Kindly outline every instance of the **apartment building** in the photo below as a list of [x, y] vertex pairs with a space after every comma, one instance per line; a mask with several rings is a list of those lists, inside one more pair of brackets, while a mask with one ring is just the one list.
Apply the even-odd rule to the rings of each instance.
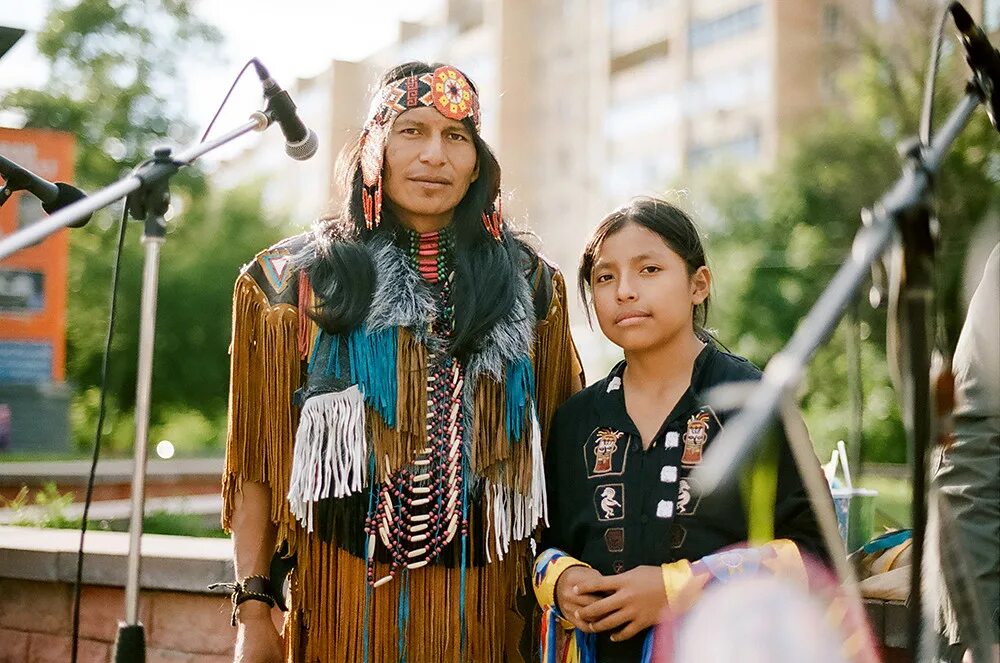
[[[305, 117], [321, 134], [322, 148], [308, 174], [309, 189], [288, 184], [302, 181], [302, 164], [278, 163], [278, 145], [259, 146], [261, 164], [250, 158], [240, 168], [255, 172], [265, 161], [295, 175], [268, 177], [266, 201], [288, 207], [296, 219], [313, 217], [326, 196], [307, 193], [324, 189], [341, 146], [352, 140], [364, 114], [363, 102], [381, 70], [410, 59], [452, 62], [464, 70], [479, 87], [483, 109], [483, 135], [497, 152], [503, 166], [505, 208], [518, 224], [539, 234], [545, 253], [565, 269], [571, 289], [575, 284], [574, 268], [589, 232], [606, 212], [636, 194], [655, 194], [684, 183], [686, 176], [723, 162], [750, 177], [772, 166], [786, 140], [820, 116], [822, 108], [844, 101], [838, 84], [854, 55], [853, 36], [859, 28], [892, 30], [897, 0], [439, 0], [419, 23], [401, 23], [398, 41], [359, 63], [332, 62], [329, 72], [302, 84], [295, 97]], [[968, 9], [991, 30], [1000, 23], [1000, 0], [972, 0]], [[587, 332], [576, 300], [570, 309], [587, 356], [601, 356], [605, 351], [595, 335]]]

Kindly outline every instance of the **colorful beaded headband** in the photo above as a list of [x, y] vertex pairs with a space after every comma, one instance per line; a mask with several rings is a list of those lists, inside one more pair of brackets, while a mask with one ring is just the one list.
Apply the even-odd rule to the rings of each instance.
[[[431, 72], [402, 78], [385, 85], [374, 96], [360, 140], [361, 149], [360, 160], [363, 181], [362, 198], [366, 226], [370, 230], [380, 224], [382, 201], [382, 173], [385, 148], [389, 133], [395, 119], [404, 111], [419, 107], [432, 107], [447, 118], [460, 121], [470, 117], [477, 133], [481, 131], [479, 97], [464, 75], [454, 67], [442, 66]], [[498, 190], [496, 198], [483, 213], [484, 226], [499, 241], [502, 221], [501, 198]]]

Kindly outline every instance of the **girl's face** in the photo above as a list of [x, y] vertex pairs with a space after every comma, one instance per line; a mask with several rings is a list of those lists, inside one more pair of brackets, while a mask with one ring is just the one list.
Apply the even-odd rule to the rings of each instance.
[[624, 227], [604, 239], [595, 258], [591, 281], [594, 308], [602, 331], [608, 339], [626, 351], [645, 351], [670, 342], [680, 334], [693, 332], [693, 307], [703, 302], [709, 294], [711, 276], [707, 267], [702, 266], [693, 275], [689, 275], [686, 263], [658, 234], [638, 224], [628, 222]]

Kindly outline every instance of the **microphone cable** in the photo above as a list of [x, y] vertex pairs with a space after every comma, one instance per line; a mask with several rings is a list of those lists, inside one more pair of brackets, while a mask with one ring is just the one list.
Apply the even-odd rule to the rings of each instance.
[[82, 516], [79, 545], [76, 562], [76, 571], [73, 588], [72, 638], [71, 653], [71, 663], [77, 663], [79, 631], [79, 620], [85, 535], [87, 530], [87, 522], [94, 486], [106, 408], [107, 384], [110, 371], [110, 355], [117, 312], [117, 297], [120, 275], [122, 251], [127, 229], [127, 205], [123, 205], [118, 238], [112, 275], [108, 325], [102, 360], [98, 418], [94, 439], [94, 446]]
[[248, 68], [257, 61], [256, 56], [247, 61], [237, 75], [234, 80], [214, 115], [200, 138], [199, 143], [204, 143], [208, 137], [209, 133], [222, 111], [239, 81]]
[[[73, 586], [73, 598], [71, 652], [71, 663], [77, 663], [79, 639], [79, 624], [85, 537], [87, 530], [87, 520], [92, 500], [105, 416], [110, 366], [110, 354], [117, 313], [117, 297], [119, 286], [122, 251], [127, 230], [128, 212], [128, 204], [123, 204], [119, 233], [112, 274], [108, 324], [102, 360], [98, 418], [94, 439], [94, 446], [81, 519], [80, 537], [76, 560], [76, 571]], [[243, 67], [237, 75], [201, 138], [199, 142], [204, 142], [239, 80], [256, 58], [252, 58]], [[144, 165], [150, 161], [146, 160], [137, 167]], [[133, 513], [131, 517], [142, 516]]]
[[919, 130], [919, 138], [922, 146], [927, 147], [931, 144], [932, 132], [933, 104], [937, 74], [939, 68], [944, 29], [952, 6], [956, 2], [950, 2], [942, 11], [936, 30], [933, 36], [932, 49], [930, 56], [925, 83], [925, 92], [921, 114]]

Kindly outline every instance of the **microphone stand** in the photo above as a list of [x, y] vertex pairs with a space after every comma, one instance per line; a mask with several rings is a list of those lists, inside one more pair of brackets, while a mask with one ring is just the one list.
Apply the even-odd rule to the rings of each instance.
[[131, 217], [144, 220], [144, 231], [141, 241], [144, 248], [144, 264], [142, 286], [135, 415], [134, 468], [131, 495], [131, 515], [129, 531], [129, 548], [125, 592], [125, 620], [120, 623], [115, 644], [114, 663], [145, 663], [145, 644], [144, 629], [138, 618], [139, 583], [149, 420], [160, 250], [165, 240], [165, 215], [170, 203], [169, 179], [182, 166], [191, 164], [200, 156], [250, 131], [264, 131], [270, 122], [266, 114], [257, 112], [245, 124], [213, 141], [196, 145], [172, 159], [170, 147], [155, 150], [153, 160], [139, 168], [135, 176], [143, 184], [128, 196], [126, 203]]
[[933, 291], [933, 240], [930, 224], [930, 199], [932, 182], [947, 153], [979, 105], [988, 97], [976, 76], [968, 84], [965, 95], [928, 146], [913, 140], [903, 144], [905, 161], [902, 175], [872, 209], [862, 211], [863, 228], [857, 235], [849, 255], [799, 326], [786, 346], [768, 362], [758, 388], [753, 391], [742, 410], [730, 421], [693, 475], [705, 495], [733, 481], [739, 469], [753, 457], [754, 450], [787, 397], [801, 381], [804, 369], [816, 350], [830, 338], [845, 310], [869, 275], [870, 269], [883, 253], [893, 247], [896, 259], [893, 263], [898, 315], [891, 320], [901, 344], [901, 385], [904, 423], [913, 462], [913, 561], [909, 607], [909, 648], [917, 661], [922, 623], [920, 571], [922, 562], [926, 513], [926, 459], [931, 433], [929, 316]]
[[158, 163], [154, 160], [139, 167], [131, 174], [106, 187], [11, 235], [0, 240], [0, 261], [19, 250], [37, 243], [65, 227], [70, 226], [118, 200], [135, 192], [148, 183], [152, 184], [162, 178], [168, 178], [182, 166], [188, 166], [201, 156], [251, 131], [263, 131], [273, 123], [272, 113], [257, 111], [251, 117], [249, 121], [235, 129], [215, 139], [197, 144], [178, 154], [168, 163]]
[[139, 166], [132, 174], [65, 208], [47, 218], [0, 241], [0, 260], [41, 240], [127, 195], [126, 205], [131, 216], [144, 221], [143, 243], [144, 255], [135, 414], [134, 470], [131, 486], [131, 509], [125, 595], [125, 620], [119, 624], [115, 645], [114, 663], [143, 663], [145, 659], [145, 640], [143, 626], [138, 620], [138, 600], [148, 432], [160, 251], [165, 239], [165, 215], [170, 203], [169, 180], [180, 168], [191, 164], [202, 155], [251, 131], [264, 131], [272, 122], [272, 113], [258, 111], [243, 125], [213, 140], [197, 144], [174, 156], [169, 148], [157, 148], [151, 160]]

